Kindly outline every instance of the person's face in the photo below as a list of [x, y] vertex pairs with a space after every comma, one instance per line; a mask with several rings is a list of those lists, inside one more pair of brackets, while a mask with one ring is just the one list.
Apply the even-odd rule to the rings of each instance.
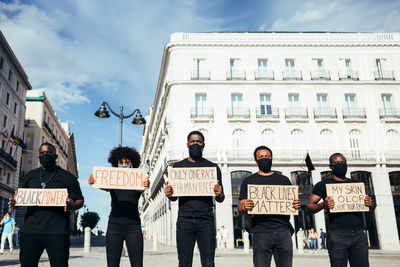
[[200, 135], [194, 134], [190, 136], [187, 144], [187, 147], [191, 146], [189, 145], [197, 144], [203, 147], [205, 146], [203, 138]]
[[6, 213], [6, 218], [9, 219], [10, 218], [10, 214], [8, 213]]
[[123, 158], [118, 161], [118, 166], [120, 166], [132, 164], [130, 160], [131, 159]]
[[330, 167], [332, 170], [332, 165], [335, 165], [341, 163], [343, 164], [347, 164], [347, 161], [345, 157], [341, 155], [336, 155], [338, 156], [333, 157], [331, 162]]
[[266, 158], [271, 159], [272, 157], [270, 151], [266, 149], [260, 149], [262, 150], [258, 150], [256, 153], [256, 160], [263, 159], [261, 158]]
[[45, 154], [55, 154], [55, 152], [51, 146], [46, 145], [42, 145], [39, 149], [39, 157]]

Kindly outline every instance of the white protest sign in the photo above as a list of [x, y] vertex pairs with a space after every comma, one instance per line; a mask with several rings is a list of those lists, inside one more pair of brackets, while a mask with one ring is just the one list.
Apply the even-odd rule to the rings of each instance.
[[298, 197], [298, 186], [274, 185], [251, 185], [249, 184], [247, 189], [248, 193], [247, 195], [249, 199], [253, 200], [255, 206], [252, 211], [248, 211], [248, 214], [267, 214], [290, 215], [298, 215], [298, 210], [294, 209], [292, 206], [294, 199]]
[[335, 204], [333, 209], [329, 209], [331, 213], [346, 212], [358, 212], [369, 211], [369, 208], [365, 206], [364, 200], [366, 196], [365, 189], [365, 183], [346, 183], [340, 184], [334, 183], [336, 184], [326, 184], [327, 196], [331, 196], [334, 200]]
[[15, 206], [42, 206], [63, 207], [66, 205], [66, 201], [68, 196], [68, 192], [66, 188], [52, 189], [30, 188], [19, 188], [15, 198], [16, 202]]
[[182, 196], [216, 196], [213, 190], [215, 185], [217, 184], [217, 167], [197, 167], [195, 168], [170, 168], [168, 171], [168, 184], [172, 186], [173, 190], [173, 196], [177, 197]]
[[143, 169], [133, 168], [124, 168], [102, 167], [93, 167], [93, 174], [95, 182], [92, 186], [96, 188], [111, 189], [137, 190], [145, 190], [144, 184], [145, 176]]

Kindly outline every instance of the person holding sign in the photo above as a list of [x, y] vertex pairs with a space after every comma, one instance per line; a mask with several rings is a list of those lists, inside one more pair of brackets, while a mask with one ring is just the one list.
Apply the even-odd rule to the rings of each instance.
[[[276, 214], [265, 215], [257, 214], [253, 216], [252, 221], [253, 243], [253, 263], [255, 267], [269, 267], [271, 263], [272, 254], [277, 267], [292, 267], [293, 249], [291, 236], [295, 232], [291, 224], [289, 215], [274, 215]], [[251, 185], [272, 185], [291, 186], [290, 180], [285, 176], [279, 174], [271, 170], [272, 162], [272, 153], [271, 149], [265, 146], [258, 146], [254, 152], [254, 157], [259, 169], [259, 171], [244, 179], [241, 186], [239, 198], [238, 210], [242, 215], [255, 210], [255, 203], [248, 194], [248, 187]], [[290, 206], [284, 205], [288, 211], [297, 210], [301, 207], [301, 202], [299, 198], [292, 196], [293, 200]], [[271, 196], [266, 198], [278, 199], [277, 195], [266, 191], [265, 194]], [[285, 198], [288, 198], [291, 193], [288, 191]]]
[[[50, 263], [52, 267], [58, 266], [63, 267], [68, 266], [70, 239], [70, 228], [69, 211], [78, 209], [82, 207], [84, 203], [84, 199], [77, 178], [69, 172], [56, 165], [57, 156], [55, 147], [49, 143], [43, 143], [39, 148], [39, 161], [42, 166], [27, 173], [24, 178], [20, 188], [43, 189], [58, 189], [67, 188], [68, 196], [66, 200], [65, 207], [37, 206], [29, 206], [26, 213], [25, 220], [20, 232], [20, 254], [19, 256], [22, 267], [37, 266], [44, 249], [46, 249]], [[17, 203], [15, 197], [9, 201], [10, 208], [14, 208]]]
[[[192, 267], [193, 253], [196, 240], [199, 248], [202, 267], [214, 267], [215, 247], [215, 240], [216, 232], [214, 223], [213, 204], [213, 197], [209, 196], [186, 196], [179, 197], [179, 210], [178, 214], [176, 235], [179, 267]], [[223, 191], [220, 168], [214, 163], [202, 157], [202, 152], [205, 145], [204, 135], [198, 131], [191, 131], [187, 138], [187, 145], [189, 152], [189, 157], [181, 161], [174, 164], [172, 168], [194, 168], [215, 167], [217, 170], [217, 182], [213, 189], [216, 201], [222, 203], [225, 197]], [[167, 197], [172, 201], [176, 201], [178, 198], [173, 196], [174, 192], [173, 187], [167, 183], [164, 190]]]
[[[111, 199], [111, 208], [106, 235], [106, 244], [107, 266], [112, 267], [116, 267], [120, 266], [120, 262], [124, 240], [126, 243], [131, 266], [138, 267], [143, 267], [143, 236], [141, 228], [141, 222], [138, 209], [138, 202], [143, 191], [130, 190], [126, 189], [101, 189], [110, 193]], [[140, 164], [140, 156], [136, 149], [128, 147], [123, 147], [119, 146], [112, 149], [109, 154], [108, 161], [113, 167], [124, 168], [138, 168]], [[95, 179], [92, 173], [89, 178], [89, 185], [95, 184]], [[144, 187], [149, 189], [150, 183], [147, 176], [144, 181]]]
[[[341, 153], [335, 153], [329, 157], [329, 166], [332, 171], [332, 178], [325, 179], [319, 182], [314, 186], [312, 194], [309, 199], [307, 205], [307, 209], [314, 213], [318, 212], [324, 208], [328, 210], [327, 241], [327, 245], [330, 261], [332, 267], [346, 267], [348, 261], [352, 267], [356, 267], [360, 266], [365, 267], [369, 267], [368, 252], [368, 244], [367, 237], [363, 230], [363, 216], [361, 212], [350, 212], [346, 211], [338, 212], [332, 212], [337, 204], [331, 195], [327, 194], [327, 186], [340, 185], [336, 188], [343, 185], [354, 185], [357, 181], [346, 178], [347, 168], [347, 160]], [[362, 195], [362, 199], [365, 206], [370, 208], [373, 207], [373, 202], [371, 197], [367, 195]], [[342, 197], [349, 199], [353, 199], [350, 195], [350, 191], [344, 190]], [[359, 190], [350, 190], [354, 192]]]

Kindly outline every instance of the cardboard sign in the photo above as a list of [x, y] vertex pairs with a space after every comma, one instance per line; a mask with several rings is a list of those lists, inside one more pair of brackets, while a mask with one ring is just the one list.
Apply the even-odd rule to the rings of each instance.
[[168, 171], [168, 183], [172, 186], [173, 190], [173, 196], [177, 197], [182, 196], [216, 196], [213, 190], [215, 185], [217, 184], [217, 167], [205, 167], [199, 168], [195, 168], [170, 168]]
[[93, 167], [93, 174], [95, 182], [92, 186], [97, 188], [110, 189], [138, 190], [145, 190], [144, 184], [145, 176], [143, 169], [133, 168], [124, 168], [102, 167]]
[[252, 211], [248, 211], [248, 214], [266, 214], [289, 215], [298, 215], [298, 210], [294, 209], [292, 206], [294, 199], [298, 197], [298, 186], [272, 185], [252, 185], [248, 184], [248, 191], [247, 198], [253, 200], [255, 205]]
[[29, 188], [19, 188], [17, 192], [15, 200], [16, 200], [16, 206], [42, 206], [63, 207], [66, 205], [66, 201], [68, 196], [68, 192], [66, 188], [54, 189]]
[[335, 204], [334, 208], [329, 210], [331, 213], [346, 212], [358, 212], [369, 211], [369, 208], [365, 206], [364, 200], [366, 196], [365, 189], [365, 183], [345, 183], [343, 184], [326, 184], [327, 196], [331, 196], [334, 200]]

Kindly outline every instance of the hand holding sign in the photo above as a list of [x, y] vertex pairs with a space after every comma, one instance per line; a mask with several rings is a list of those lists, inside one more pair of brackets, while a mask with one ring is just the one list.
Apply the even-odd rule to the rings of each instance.
[[166, 187], [164, 189], [165, 195], [169, 198], [173, 196], [173, 190], [172, 186], [168, 184], [168, 180], [166, 183]]
[[221, 186], [219, 181], [217, 179], [217, 183], [214, 187], [214, 192], [216, 197], [221, 197], [222, 195], [222, 186]]
[[324, 200], [324, 204], [327, 209], [334, 209], [335, 203], [334, 199], [331, 196], [327, 196]]
[[298, 210], [301, 208], [301, 202], [300, 198], [295, 198], [293, 201], [292, 205], [293, 209]]
[[254, 201], [250, 199], [244, 199], [243, 202], [243, 209], [247, 211], [252, 211], [252, 210], [254, 207]]
[[373, 205], [373, 201], [372, 198], [368, 195], [367, 194], [364, 200], [364, 202], [365, 206], [370, 207], [374, 206]]

